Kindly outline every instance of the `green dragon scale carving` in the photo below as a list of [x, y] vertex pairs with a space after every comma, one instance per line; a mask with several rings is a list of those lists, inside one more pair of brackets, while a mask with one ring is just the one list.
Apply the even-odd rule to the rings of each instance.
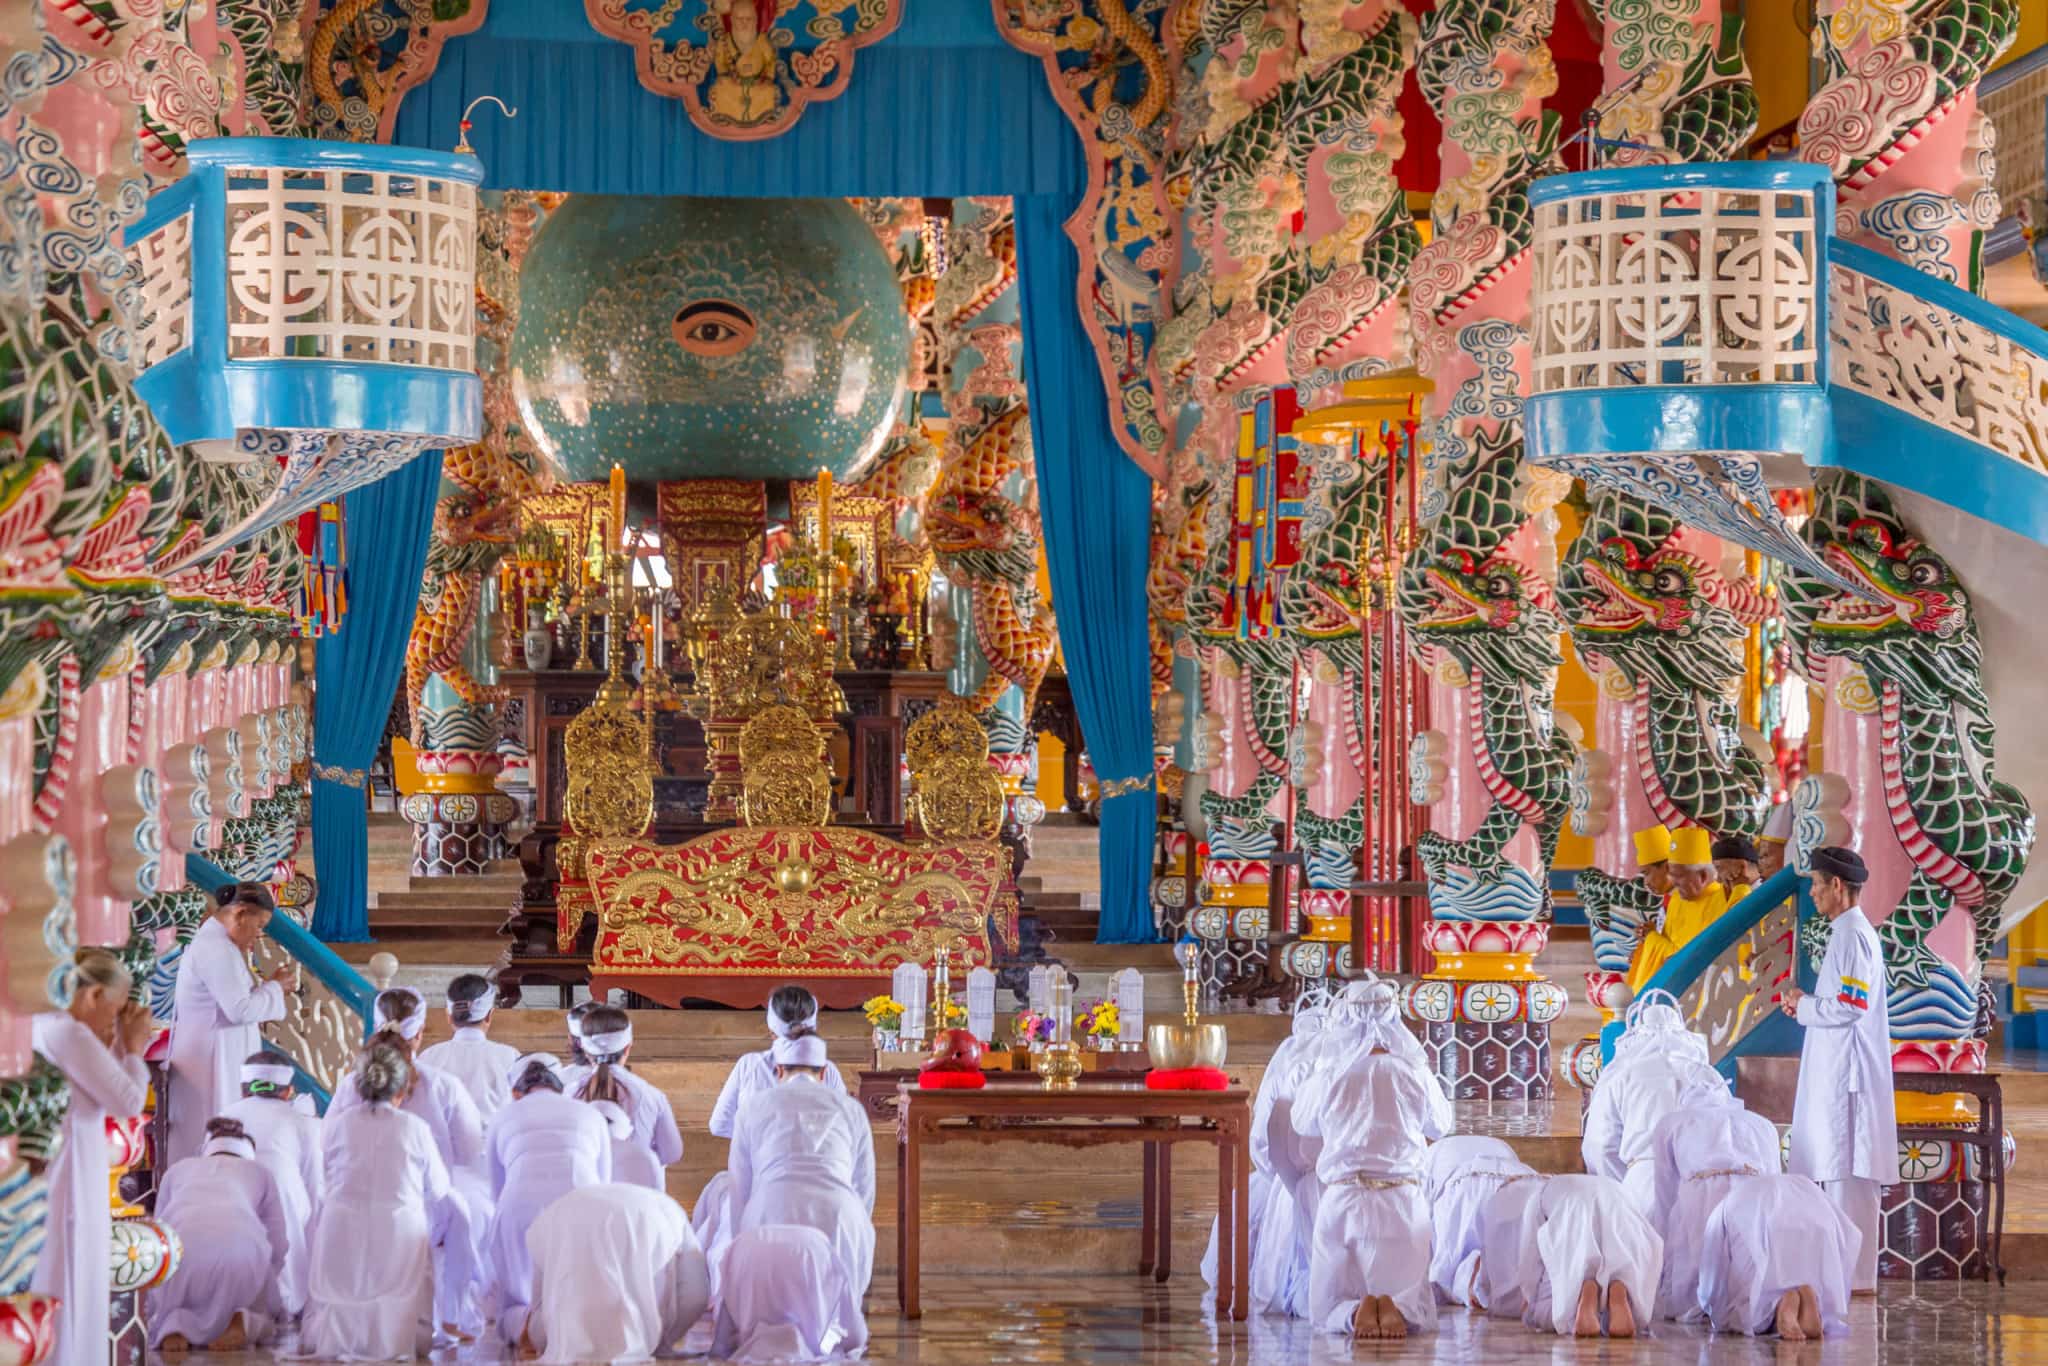
[[1995, 778], [1995, 733], [1982, 680], [1982, 647], [1970, 599], [1946, 558], [1911, 533], [1880, 486], [1858, 475], [1830, 470], [1815, 487], [1816, 506], [1803, 534], [1830, 566], [1875, 593], [1875, 602], [1842, 592], [1816, 579], [1788, 572], [1783, 587], [1789, 633], [1809, 677], [1819, 678], [1830, 658], [1854, 665], [1867, 677], [1880, 709], [1885, 793], [1872, 794], [1864, 820], [1890, 819], [1915, 868], [1896, 906], [1877, 929], [1886, 953], [1893, 1038], [1962, 1038], [1977, 1025], [1976, 992], [1960, 971], [1932, 950], [1927, 938], [1952, 907], [1963, 906], [1974, 920], [1977, 966], [1980, 970], [2001, 930], [2001, 910], [2024, 870], [2036, 834], [2033, 813], [2021, 792]]

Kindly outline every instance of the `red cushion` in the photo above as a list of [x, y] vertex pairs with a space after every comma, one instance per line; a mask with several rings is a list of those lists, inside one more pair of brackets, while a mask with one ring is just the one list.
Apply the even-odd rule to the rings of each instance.
[[981, 1072], [945, 1071], [928, 1070], [919, 1072], [918, 1084], [921, 1089], [980, 1089], [986, 1085], [986, 1078]]
[[1228, 1088], [1229, 1080], [1225, 1072], [1217, 1068], [1198, 1067], [1185, 1069], [1155, 1069], [1146, 1073], [1145, 1084], [1148, 1089], [1163, 1090], [1223, 1090]]

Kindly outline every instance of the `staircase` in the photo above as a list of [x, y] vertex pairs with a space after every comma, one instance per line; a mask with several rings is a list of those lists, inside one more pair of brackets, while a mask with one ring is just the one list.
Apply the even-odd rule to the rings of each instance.
[[412, 825], [393, 813], [373, 813], [369, 818], [368, 853], [369, 929], [375, 941], [438, 941], [480, 963], [492, 961], [501, 946], [497, 932], [520, 897], [523, 874], [516, 859], [497, 861], [482, 876], [418, 877], [411, 875]]
[[1050, 812], [1032, 834], [1032, 855], [1019, 882], [1021, 911], [1036, 916], [1052, 944], [1093, 943], [1097, 932], [1100, 902], [1099, 829], [1071, 812]]

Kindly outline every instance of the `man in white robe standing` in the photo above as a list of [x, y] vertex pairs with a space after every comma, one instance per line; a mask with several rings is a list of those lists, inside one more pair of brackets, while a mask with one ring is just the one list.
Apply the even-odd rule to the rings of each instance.
[[175, 989], [170, 1064], [173, 1081], [164, 1167], [202, 1152], [208, 1121], [239, 1100], [241, 1068], [246, 1058], [263, 1047], [260, 1025], [285, 1018], [285, 987], [297, 970], [287, 963], [259, 982], [248, 961], [274, 910], [274, 901], [264, 884], [244, 881], [216, 891], [216, 908], [194, 935], [182, 954]]
[[1877, 933], [1856, 903], [1868, 874], [1863, 860], [1851, 849], [1830, 846], [1811, 856], [1811, 895], [1817, 910], [1831, 922], [1831, 932], [1813, 995], [1788, 987], [1781, 1008], [1805, 1028], [1789, 1143], [1788, 1171], [1816, 1180], [1860, 1232], [1862, 1241], [1851, 1282], [1853, 1293], [1874, 1293], [1877, 1284], [1882, 1188], [1899, 1180], [1885, 966]]
[[1726, 1083], [1710, 1064], [1707, 1040], [1687, 1029], [1672, 997], [1662, 991], [1649, 993], [1629, 1007], [1627, 1026], [1610, 1065], [1602, 1070], [1587, 1108], [1582, 1131], [1582, 1156], [1587, 1172], [1621, 1183], [1639, 1213], [1650, 1219], [1655, 1217], [1655, 1157], [1652, 1141], [1658, 1122], [1677, 1109], [1688, 1090], [1726, 1089]]

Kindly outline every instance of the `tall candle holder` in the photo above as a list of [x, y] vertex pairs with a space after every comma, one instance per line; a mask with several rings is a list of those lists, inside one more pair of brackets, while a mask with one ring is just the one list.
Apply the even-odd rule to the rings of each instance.
[[1078, 1050], [1072, 1038], [1072, 985], [1062, 968], [1052, 982], [1053, 1039], [1034, 1058], [1033, 1067], [1042, 1080], [1046, 1092], [1068, 1092], [1077, 1090], [1082, 1069]]

